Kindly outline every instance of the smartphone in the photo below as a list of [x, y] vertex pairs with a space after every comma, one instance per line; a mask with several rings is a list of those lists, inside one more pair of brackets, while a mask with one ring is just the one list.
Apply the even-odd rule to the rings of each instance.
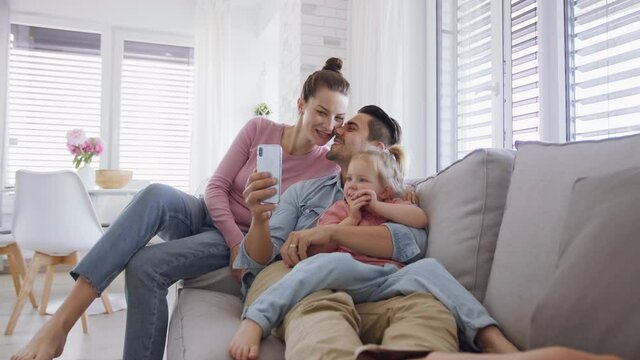
[[271, 187], [276, 189], [276, 194], [264, 200], [265, 203], [271, 203], [275, 204], [279, 203], [281, 191], [282, 163], [282, 147], [278, 144], [262, 144], [257, 146], [257, 172], [269, 172], [271, 176], [277, 179], [277, 183]]

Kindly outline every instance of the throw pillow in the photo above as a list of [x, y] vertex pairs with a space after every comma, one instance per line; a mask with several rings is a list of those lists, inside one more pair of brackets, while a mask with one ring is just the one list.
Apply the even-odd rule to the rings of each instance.
[[529, 321], [535, 305], [547, 288], [555, 270], [560, 240], [573, 184], [579, 177], [592, 177], [632, 167], [640, 167], [640, 135], [629, 136], [595, 141], [585, 141], [560, 144], [551, 144], [536, 142], [519, 143], [504, 214], [493, 262], [484, 304], [509, 338], [520, 348], [526, 348], [529, 335]]
[[514, 152], [510, 150], [496, 149], [481, 149], [472, 152], [433, 177], [427, 179], [418, 185], [416, 191], [420, 205], [429, 217], [429, 236], [426, 256], [438, 259], [456, 279], [480, 301], [484, 298], [507, 194], [514, 160]]
[[638, 284], [640, 245], [640, 168], [634, 168], [609, 175], [579, 180], [574, 187], [568, 211], [564, 234], [560, 244], [560, 260], [550, 285], [533, 312], [531, 323], [530, 346], [535, 347], [561, 345], [597, 353], [615, 354], [627, 359], [640, 359], [640, 342], [638, 336], [640, 325], [640, 288]]

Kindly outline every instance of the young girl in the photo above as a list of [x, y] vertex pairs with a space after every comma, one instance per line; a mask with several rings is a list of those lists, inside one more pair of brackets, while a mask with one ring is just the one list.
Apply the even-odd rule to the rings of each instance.
[[[346, 247], [311, 249], [309, 253], [334, 252], [310, 257], [293, 268], [286, 276], [263, 293], [255, 302], [245, 309], [242, 322], [229, 347], [230, 354], [236, 359], [252, 359], [257, 357], [261, 337], [269, 334], [272, 328], [280, 323], [288, 311], [300, 300], [313, 292], [324, 289], [345, 290], [358, 302], [364, 301], [367, 297], [360, 289], [367, 288], [371, 281], [397, 272], [404, 265], [389, 259], [376, 258], [357, 253]], [[426, 227], [428, 221], [425, 213], [418, 207], [402, 199], [403, 191], [403, 173], [404, 153], [400, 147], [394, 145], [388, 149], [371, 148], [354, 156], [349, 165], [344, 188], [346, 198], [335, 203], [322, 214], [317, 223], [320, 226], [330, 224], [369, 226], [379, 225], [391, 221], [418, 228]]]

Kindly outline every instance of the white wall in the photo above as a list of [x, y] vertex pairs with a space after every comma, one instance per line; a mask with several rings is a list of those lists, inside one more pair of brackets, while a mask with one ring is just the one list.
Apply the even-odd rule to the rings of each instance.
[[261, 62], [259, 70], [258, 85], [259, 95], [262, 101], [266, 102], [270, 107], [273, 113], [272, 118], [278, 121], [285, 121], [288, 119], [280, 119], [279, 102], [279, 63], [281, 59], [279, 52], [280, 24], [280, 15], [275, 13], [260, 33], [258, 39], [258, 52], [260, 56]]
[[277, 120], [288, 123], [293, 123], [297, 120], [297, 116], [296, 102], [299, 96], [301, 88], [300, 72], [301, 60], [300, 52], [301, 42], [301, 12], [300, 14], [301, 2], [298, 0], [283, 0], [280, 10], [280, 34], [278, 47], [281, 58], [279, 65], [279, 103], [280, 115]]
[[263, 68], [263, 57], [266, 55], [262, 53], [258, 33], [258, 10], [231, 6], [231, 71], [233, 75], [231, 79], [231, 111], [232, 121], [237, 124], [236, 129], [239, 130], [253, 115], [253, 111], [256, 105], [263, 100], [263, 92], [259, 82]]

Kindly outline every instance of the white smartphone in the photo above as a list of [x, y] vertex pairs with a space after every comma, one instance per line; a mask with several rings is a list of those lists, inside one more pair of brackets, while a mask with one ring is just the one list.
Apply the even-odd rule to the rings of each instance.
[[265, 203], [271, 203], [275, 204], [279, 203], [281, 191], [282, 163], [282, 147], [278, 144], [262, 144], [257, 147], [257, 172], [269, 172], [271, 176], [277, 179], [277, 183], [271, 187], [276, 189], [276, 194], [264, 200]]

